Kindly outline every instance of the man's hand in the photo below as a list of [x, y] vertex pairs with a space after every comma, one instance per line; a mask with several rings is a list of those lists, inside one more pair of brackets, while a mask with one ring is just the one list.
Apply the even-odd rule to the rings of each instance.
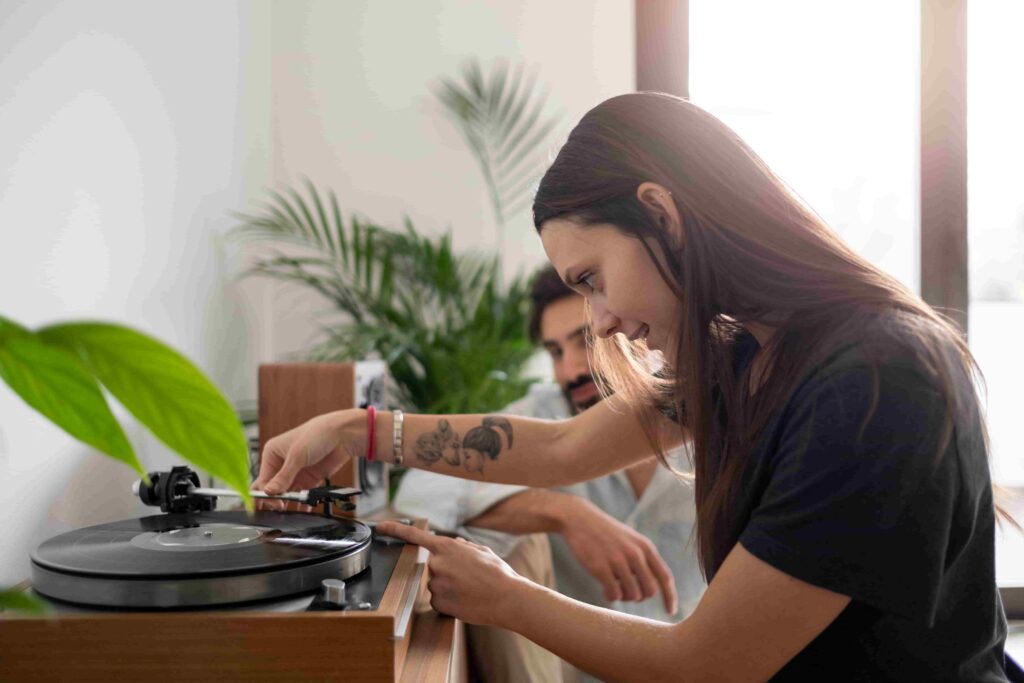
[[618, 521], [585, 499], [568, 493], [543, 489], [530, 489], [506, 498], [464, 524], [469, 527], [479, 527], [517, 534], [540, 533], [561, 533], [581, 565], [604, 587], [607, 601], [626, 600], [636, 601], [652, 597], [661, 589], [666, 610], [673, 615], [677, 608], [677, 593], [673, 574], [651, 541], [630, 527]]
[[579, 562], [604, 588], [605, 598], [609, 601], [637, 601], [653, 597], [661, 588], [666, 612], [674, 614], [677, 608], [677, 593], [674, 578], [671, 571], [650, 540], [630, 527], [616, 520], [588, 501], [577, 497], [578, 503], [564, 514], [560, 532]]

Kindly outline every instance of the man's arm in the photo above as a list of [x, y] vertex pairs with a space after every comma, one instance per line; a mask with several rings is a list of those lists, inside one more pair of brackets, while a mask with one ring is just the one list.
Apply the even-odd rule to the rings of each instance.
[[575, 501], [582, 500], [570, 494], [542, 489], [528, 489], [502, 500], [475, 517], [464, 522], [464, 526], [484, 528], [514, 534], [545, 533], [561, 533], [565, 525], [568, 509], [576, 506]]
[[652, 597], [661, 588], [667, 613], [674, 614], [677, 607], [677, 592], [673, 575], [651, 541], [630, 527], [616, 520], [589, 501], [572, 494], [541, 489], [529, 489], [498, 502], [483, 513], [465, 522], [465, 526], [489, 529], [517, 534], [538, 533], [561, 533], [579, 563], [603, 586], [605, 598], [610, 602], [621, 600], [636, 601]]

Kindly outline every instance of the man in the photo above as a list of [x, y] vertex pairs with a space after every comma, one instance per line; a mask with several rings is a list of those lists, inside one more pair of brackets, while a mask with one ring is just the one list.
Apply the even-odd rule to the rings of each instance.
[[[705, 587], [689, 538], [695, 518], [692, 488], [652, 457], [619, 472], [592, 481], [556, 490], [474, 482], [412, 469], [406, 473], [393, 506], [402, 514], [428, 518], [435, 528], [454, 532], [492, 548], [520, 573], [543, 584], [553, 574], [553, 588], [572, 598], [645, 617], [675, 622], [692, 612]], [[587, 345], [588, 329], [583, 298], [565, 286], [554, 269], [547, 265], [533, 280], [530, 336], [550, 354], [557, 385], [535, 385], [527, 396], [500, 412], [561, 420], [595, 405], [602, 398], [590, 369]], [[538, 647], [516, 635], [489, 628], [472, 627], [470, 637], [476, 667], [488, 682], [506, 680], [557, 681], [590, 679]], [[623, 576], [621, 557], [640, 551], [648, 560], [640, 576]], [[672, 453], [669, 458], [676, 470], [686, 467], [681, 453]], [[656, 586], [659, 594], [643, 599], [644, 585], [649, 596]], [[678, 608], [673, 615], [669, 610], [677, 594]]]

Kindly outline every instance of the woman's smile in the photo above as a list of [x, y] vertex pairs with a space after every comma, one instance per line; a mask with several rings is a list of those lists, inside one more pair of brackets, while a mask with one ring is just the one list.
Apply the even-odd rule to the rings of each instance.
[[646, 339], [649, 333], [649, 326], [646, 324], [641, 324], [641, 326], [628, 336], [629, 341], [637, 341], [642, 339]]

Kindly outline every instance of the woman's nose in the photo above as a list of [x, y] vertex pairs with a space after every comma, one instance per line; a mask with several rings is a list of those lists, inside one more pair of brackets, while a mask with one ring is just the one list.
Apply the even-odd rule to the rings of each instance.
[[602, 298], [594, 296], [590, 302], [594, 333], [601, 338], [607, 338], [618, 332], [620, 323], [619, 319], [614, 315], [609, 312]]

